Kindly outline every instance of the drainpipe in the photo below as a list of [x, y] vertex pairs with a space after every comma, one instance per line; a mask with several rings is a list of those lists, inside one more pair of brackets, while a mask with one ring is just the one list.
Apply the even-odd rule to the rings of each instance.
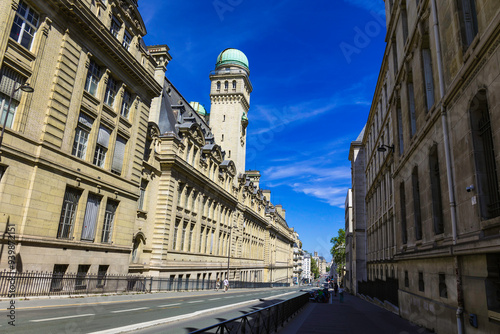
[[[457, 226], [456, 207], [454, 185], [452, 170], [452, 164], [448, 130], [446, 108], [444, 105], [442, 100], [445, 93], [443, 69], [443, 65], [441, 55], [441, 45], [439, 31], [439, 25], [437, 11], [436, 0], [431, 0], [433, 27], [435, 38], [440, 93], [441, 107], [441, 119], [442, 123], [445, 153], [447, 176], [451, 218], [452, 228], [452, 242], [455, 246], [457, 242]], [[464, 334], [463, 317], [463, 306], [464, 306], [460, 266], [460, 262], [458, 256], [454, 255], [454, 266], [456, 278], [457, 300], [457, 308], [456, 312], [457, 322], [457, 334]]]

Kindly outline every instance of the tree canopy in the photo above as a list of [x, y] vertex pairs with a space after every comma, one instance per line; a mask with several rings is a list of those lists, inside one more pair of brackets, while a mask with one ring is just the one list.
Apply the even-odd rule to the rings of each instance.
[[330, 251], [331, 255], [332, 253], [333, 260], [336, 265], [337, 272], [340, 276], [342, 273], [342, 271], [345, 266], [345, 229], [339, 229], [337, 237], [333, 237], [330, 241], [333, 245]]

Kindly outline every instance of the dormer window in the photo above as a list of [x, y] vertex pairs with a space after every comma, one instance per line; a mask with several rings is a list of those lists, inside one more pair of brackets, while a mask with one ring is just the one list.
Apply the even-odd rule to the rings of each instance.
[[118, 38], [118, 35], [121, 28], [121, 24], [115, 16], [113, 16], [112, 19], [110, 31], [112, 35], [116, 38]]

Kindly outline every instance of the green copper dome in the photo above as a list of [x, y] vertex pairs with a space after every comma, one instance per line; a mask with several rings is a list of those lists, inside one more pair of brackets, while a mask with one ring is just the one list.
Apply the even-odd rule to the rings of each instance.
[[203, 116], [205, 116], [207, 113], [204, 107], [204, 106], [197, 102], [190, 102], [191, 107], [199, 114]]
[[249, 65], [248, 60], [245, 54], [237, 49], [229, 48], [221, 52], [217, 58], [216, 69], [222, 66], [227, 65], [239, 65], [244, 67], [249, 70]]

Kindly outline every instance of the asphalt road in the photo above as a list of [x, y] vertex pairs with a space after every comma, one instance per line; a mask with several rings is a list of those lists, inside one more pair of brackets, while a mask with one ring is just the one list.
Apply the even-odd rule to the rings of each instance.
[[[297, 288], [274, 288], [276, 289], [231, 290], [226, 293], [219, 291], [209, 291], [202, 293], [192, 293], [188, 292], [172, 294], [154, 294], [130, 296], [122, 296], [113, 298], [97, 297], [74, 299], [46, 300], [26, 302], [20, 301], [16, 302], [15, 326], [8, 325], [9, 319], [3, 315], [0, 324], [0, 332], [19, 333], [66, 333], [77, 334], [82, 333], [105, 334], [124, 332], [153, 333], [185, 333], [217, 323], [295, 296], [299, 293]], [[1, 308], [5, 310], [6, 301], [2, 301]]]

